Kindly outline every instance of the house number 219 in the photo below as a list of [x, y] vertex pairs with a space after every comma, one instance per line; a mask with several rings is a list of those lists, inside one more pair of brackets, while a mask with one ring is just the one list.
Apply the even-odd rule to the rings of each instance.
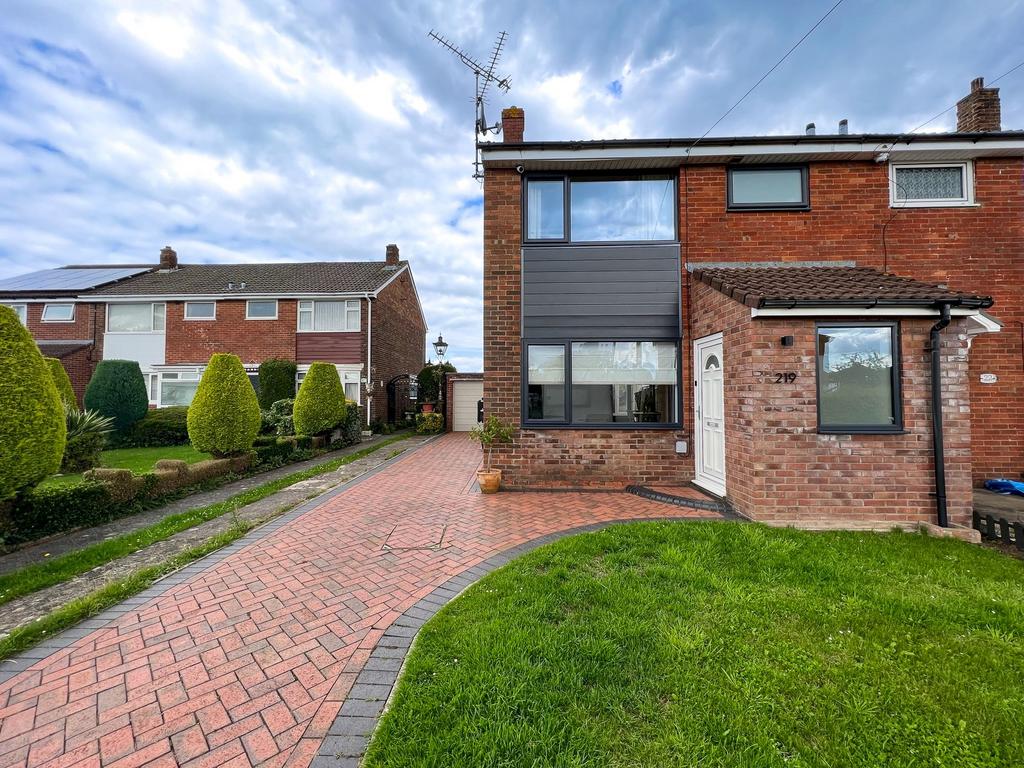
[[776, 384], [790, 384], [794, 383], [797, 377], [797, 373], [793, 372], [774, 373]]

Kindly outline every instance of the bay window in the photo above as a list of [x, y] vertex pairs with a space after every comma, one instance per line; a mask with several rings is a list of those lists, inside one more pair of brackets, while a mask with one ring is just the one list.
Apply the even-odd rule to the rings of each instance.
[[893, 323], [818, 325], [817, 331], [818, 414], [819, 431], [838, 433], [881, 433], [902, 431], [902, 422], [897, 325]]
[[679, 424], [678, 346], [673, 342], [641, 341], [574, 341], [558, 344], [527, 344], [524, 380], [524, 423], [576, 426], [671, 426]]

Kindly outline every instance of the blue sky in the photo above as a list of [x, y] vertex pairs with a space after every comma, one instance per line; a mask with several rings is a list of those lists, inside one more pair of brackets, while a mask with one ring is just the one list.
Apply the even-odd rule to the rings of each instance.
[[[489, 117], [511, 103], [525, 107], [527, 139], [571, 139], [701, 135], [833, 2], [482, 2], [369, 3], [256, 1], [102, 2], [79, 3], [6, 0], [0, 32], [0, 277], [53, 265], [153, 261], [162, 245], [172, 244], [187, 263], [383, 258], [385, 243], [396, 242], [413, 266], [433, 334], [444, 333], [454, 362], [462, 371], [481, 368], [481, 189], [472, 178], [472, 76], [426, 36], [435, 27], [482, 59], [500, 29], [510, 34], [500, 71], [513, 81], [510, 94], [493, 94]], [[991, 80], [1023, 59], [1024, 3], [1020, 1], [848, 0], [738, 109], [715, 129], [714, 135], [798, 133], [811, 120], [823, 131], [848, 117], [851, 132], [909, 130], [957, 100], [979, 74]], [[1023, 68], [1001, 82], [1004, 128], [1024, 128]], [[928, 128], [948, 131], [955, 121], [952, 111]]]

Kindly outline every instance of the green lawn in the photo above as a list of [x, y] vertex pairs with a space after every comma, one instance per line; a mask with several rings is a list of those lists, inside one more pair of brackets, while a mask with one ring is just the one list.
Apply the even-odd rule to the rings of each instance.
[[[100, 465], [104, 467], [129, 469], [136, 474], [143, 474], [152, 470], [156, 462], [161, 459], [183, 460], [192, 463], [211, 458], [210, 454], [197, 451], [190, 445], [115, 449], [102, 451]], [[68, 474], [66, 475], [56, 475], [46, 480], [42, 485], [67, 485], [81, 482], [82, 474]]]
[[569, 538], [522, 557], [477, 583], [425, 626], [410, 656], [394, 700], [371, 745], [366, 766], [773, 766], [834, 768], [892, 766], [1020, 766], [1024, 760], [1024, 563], [979, 547], [912, 534], [814, 533], [735, 523], [639, 523]]

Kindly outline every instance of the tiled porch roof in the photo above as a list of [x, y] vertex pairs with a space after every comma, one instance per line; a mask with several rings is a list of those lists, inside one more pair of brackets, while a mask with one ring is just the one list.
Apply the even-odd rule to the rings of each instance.
[[754, 308], [825, 307], [873, 307], [877, 306], [930, 307], [945, 303], [960, 307], [981, 309], [992, 305], [992, 298], [955, 291], [936, 285], [863, 267], [821, 266], [789, 267], [781, 266], [759, 267], [716, 267], [706, 269], [696, 268], [691, 272], [694, 278], [737, 301]]
[[75, 352], [93, 345], [92, 340], [37, 340], [37, 345], [44, 356], [61, 359]]

